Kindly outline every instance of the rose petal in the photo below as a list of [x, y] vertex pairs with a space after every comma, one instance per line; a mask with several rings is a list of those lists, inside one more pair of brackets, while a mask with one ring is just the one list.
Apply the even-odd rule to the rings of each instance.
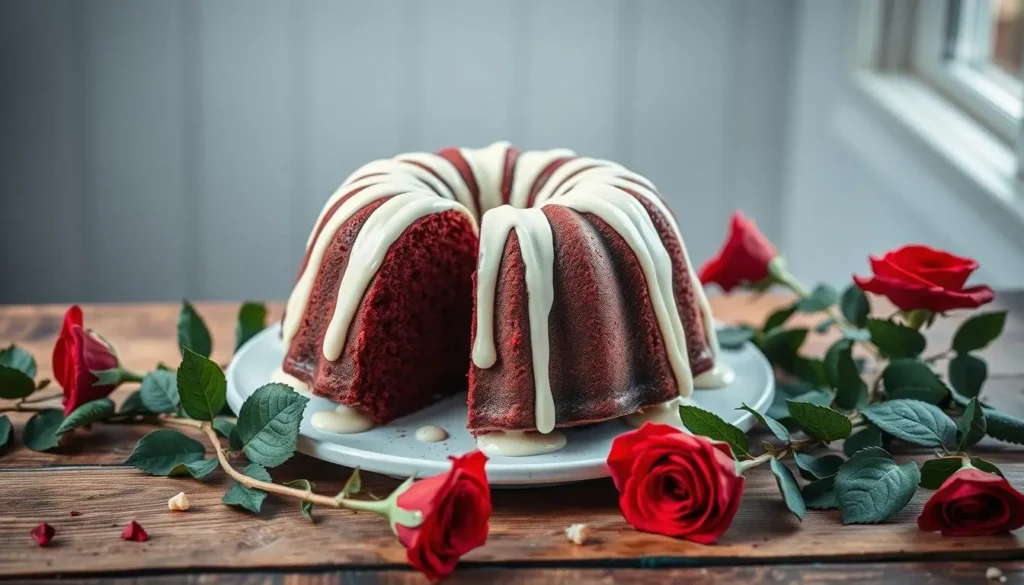
[[38, 546], [42, 547], [47, 546], [54, 536], [56, 531], [53, 527], [46, 523], [41, 523], [30, 531], [32, 538], [36, 541]]
[[149, 537], [147, 532], [145, 530], [137, 521], [133, 520], [127, 525], [125, 527], [121, 535], [122, 539], [128, 541], [143, 542], [147, 541]]

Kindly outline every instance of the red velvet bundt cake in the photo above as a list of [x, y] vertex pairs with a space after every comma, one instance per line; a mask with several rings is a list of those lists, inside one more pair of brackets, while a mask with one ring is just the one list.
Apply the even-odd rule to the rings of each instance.
[[691, 394], [694, 376], [712, 369], [717, 349], [710, 311], [671, 213], [646, 179], [612, 162], [580, 157], [565, 149], [521, 153], [504, 142], [480, 150], [447, 148], [436, 154], [416, 153], [369, 163], [350, 176], [327, 202], [315, 224], [283, 322], [283, 339], [287, 352], [282, 368], [288, 379], [306, 385], [311, 392], [352, 408], [381, 424], [417, 410], [447, 394], [465, 390], [468, 370], [469, 429], [475, 434], [496, 431], [541, 431], [608, 420]]

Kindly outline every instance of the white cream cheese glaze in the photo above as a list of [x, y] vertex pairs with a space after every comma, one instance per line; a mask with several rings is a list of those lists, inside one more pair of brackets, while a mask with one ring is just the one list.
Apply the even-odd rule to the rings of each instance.
[[[348, 331], [361, 299], [391, 245], [412, 223], [429, 214], [455, 210], [471, 218], [482, 218], [477, 287], [477, 326], [471, 359], [480, 368], [490, 367], [497, 361], [493, 326], [495, 295], [501, 258], [509, 232], [515, 229], [526, 271], [529, 323], [535, 387], [535, 418], [540, 434], [551, 433], [557, 424], [548, 373], [550, 354], [547, 324], [553, 298], [554, 245], [550, 226], [542, 207], [555, 204], [600, 217], [621, 234], [639, 260], [680, 395], [687, 398], [696, 386], [722, 385], [726, 375], [719, 369], [697, 377], [696, 383], [689, 366], [685, 332], [674, 296], [672, 260], [654, 222], [641, 200], [662, 215], [681, 248], [710, 349], [717, 357], [718, 345], [710, 308], [674, 218], [650, 181], [610, 161], [581, 157], [566, 149], [523, 152], [516, 156], [508, 205], [502, 205], [502, 184], [510, 149], [509, 143], [499, 142], [482, 149], [457, 149], [478, 185], [475, 194], [454, 163], [439, 154], [408, 153], [364, 165], [345, 180], [323, 207], [307, 243], [308, 260], [287, 302], [282, 337], [288, 347], [301, 325], [310, 294], [328, 248], [338, 230], [349, 219], [373, 201], [385, 200], [369, 217], [356, 237], [350, 263], [341, 280], [338, 299], [324, 339], [323, 356], [336, 361], [343, 353]], [[525, 209], [541, 175], [558, 161], [562, 161], [535, 193], [532, 209]], [[300, 382], [292, 377], [288, 383], [297, 389]], [[523, 440], [509, 435], [504, 442]]]

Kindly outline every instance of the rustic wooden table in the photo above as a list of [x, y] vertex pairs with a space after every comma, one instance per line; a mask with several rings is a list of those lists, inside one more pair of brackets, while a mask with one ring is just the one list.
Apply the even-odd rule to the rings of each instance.
[[[27, 413], [12, 414], [19, 440], [0, 454], [0, 579], [43, 581], [60, 576], [62, 582], [176, 582], [257, 583], [426, 582], [404, 563], [404, 550], [378, 519], [337, 510], [316, 510], [317, 526], [311, 526], [290, 503], [271, 498], [257, 517], [220, 504], [226, 479], [218, 472], [207, 482], [146, 476], [122, 464], [136, 443], [152, 426], [101, 426], [76, 434], [55, 452], [32, 452], [19, 444]], [[1024, 581], [1024, 544], [1018, 535], [952, 539], [919, 532], [914, 521], [929, 492], [922, 490], [891, 523], [842, 527], [837, 512], [809, 512], [802, 524], [785, 510], [770, 473], [753, 473], [736, 520], [718, 545], [705, 546], [632, 531], [619, 514], [611, 480], [598, 480], [559, 487], [494, 491], [494, 512], [488, 544], [470, 553], [449, 582], [654, 581], [668, 583], [874, 581], [984, 583], [987, 567], [1000, 567], [1011, 581]], [[136, 370], [150, 369], [160, 360], [173, 364], [179, 357], [175, 342], [176, 304], [85, 306], [86, 325], [100, 332], [117, 347], [125, 365]], [[991, 370], [985, 396], [1014, 413], [1024, 411], [1024, 293], [999, 294], [996, 304], [1011, 309], [1006, 331], [998, 343], [984, 353]], [[50, 377], [50, 354], [64, 306], [0, 307], [0, 345], [14, 342], [35, 353], [42, 377]], [[309, 478], [328, 493], [340, 488], [349, 471], [299, 454], [274, 473], [276, 479]], [[734, 296], [714, 299], [715, 314], [727, 322], [757, 322], [787, 298]], [[214, 337], [214, 358], [223, 363], [230, 359], [236, 304], [199, 304]], [[980, 446], [1018, 489], [1024, 489], [1024, 453], [987, 440]], [[588, 522], [598, 531], [586, 547], [568, 542], [563, 531], [572, 522]], [[47, 548], [37, 547], [28, 532], [42, 520], [58, 529], [58, 538]], [[121, 527], [134, 518], [144, 525], [152, 538], [144, 544], [120, 540]], [[187, 514], [167, 512], [166, 499], [184, 489], [194, 505]], [[372, 492], [383, 495], [397, 484], [391, 479], [366, 473], [363, 484]], [[947, 343], [956, 325], [943, 321], [928, 333], [933, 343]], [[831, 340], [812, 335], [805, 348], [808, 353], [822, 353]], [[120, 388], [113, 398], [121, 400], [133, 389]], [[280, 317], [280, 304], [272, 306], [272, 318]]]

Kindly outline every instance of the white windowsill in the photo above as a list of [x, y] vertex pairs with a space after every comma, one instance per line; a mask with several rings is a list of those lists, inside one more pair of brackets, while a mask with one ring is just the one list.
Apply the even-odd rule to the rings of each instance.
[[[1017, 234], [1016, 240], [1024, 241], [1020, 235], [1024, 229], [1024, 187], [1017, 177], [1016, 155], [1011, 147], [958, 109], [929, 86], [906, 74], [858, 70], [852, 74], [852, 85], [865, 99], [858, 101], [882, 116], [881, 121], [886, 125], [895, 123], [899, 126], [895, 135], [905, 149], [909, 149], [944, 181], [951, 183], [952, 190], [966, 198], [965, 202], [1007, 234]], [[928, 198], [928, 193], [902, 193], [906, 198]], [[916, 201], [920, 205], [928, 205], [927, 201]]]

